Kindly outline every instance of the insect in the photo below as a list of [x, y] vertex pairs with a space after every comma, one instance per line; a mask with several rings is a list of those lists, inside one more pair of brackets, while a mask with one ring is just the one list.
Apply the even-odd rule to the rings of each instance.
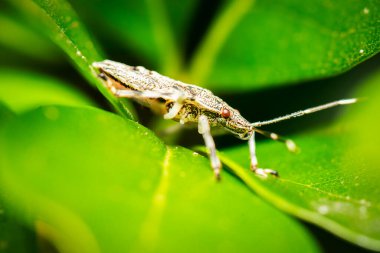
[[99, 78], [101, 78], [108, 89], [117, 97], [121, 97], [130, 98], [143, 105], [167, 119], [178, 121], [182, 124], [193, 123], [198, 124], [198, 131], [203, 137], [207, 150], [208, 148], [211, 165], [217, 179], [220, 179], [221, 163], [217, 155], [214, 141], [210, 131], [211, 127], [220, 127], [226, 129], [240, 139], [244, 140], [248, 140], [251, 170], [258, 175], [265, 177], [269, 175], [278, 176], [278, 172], [274, 170], [265, 168], [259, 168], [256, 154], [255, 139], [255, 132], [261, 134], [274, 140], [284, 142], [290, 151], [295, 151], [296, 147], [295, 143], [289, 139], [285, 139], [277, 134], [265, 131], [259, 128], [262, 126], [297, 117], [312, 113], [339, 105], [343, 105], [355, 103], [358, 100], [354, 98], [340, 100], [296, 112], [270, 120], [251, 123], [242, 117], [240, 113], [210, 91], [195, 85], [184, 83], [170, 78], [140, 66], [131, 66], [109, 60], [105, 60], [100, 62], [94, 62], [93, 67], [97, 69]]

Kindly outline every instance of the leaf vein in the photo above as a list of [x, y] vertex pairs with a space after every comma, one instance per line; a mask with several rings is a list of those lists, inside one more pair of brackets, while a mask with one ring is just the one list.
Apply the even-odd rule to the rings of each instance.
[[132, 252], [147, 252], [154, 251], [158, 241], [159, 234], [159, 230], [164, 212], [166, 205], [166, 197], [168, 192], [169, 186], [169, 174], [170, 160], [172, 156], [172, 152], [169, 147], [167, 147], [162, 166], [162, 175], [159, 183], [153, 195], [150, 208], [145, 219], [142, 224], [138, 240]]

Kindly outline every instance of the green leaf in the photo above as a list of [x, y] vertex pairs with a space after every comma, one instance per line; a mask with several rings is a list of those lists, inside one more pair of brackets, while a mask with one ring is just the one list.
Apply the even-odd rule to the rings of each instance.
[[95, 103], [89, 99], [89, 97], [63, 82], [53, 78], [30, 72], [13, 69], [0, 69], [0, 101], [4, 103], [12, 109], [13, 111], [18, 113], [35, 108], [42, 105], [49, 105], [53, 104], [58, 105], [83, 106], [95, 106]]
[[174, 147], [167, 147], [148, 130], [136, 123], [97, 109], [79, 109], [63, 107], [44, 107], [37, 110], [24, 114], [13, 121], [2, 131], [0, 141], [0, 183], [8, 204], [18, 218], [30, 225], [38, 223], [44, 237], [49, 238], [60, 252], [167, 252], [249, 252], [319, 252], [315, 242], [300, 224], [263, 202], [249, 191], [240, 181], [226, 173], [220, 183], [215, 181], [207, 159], [186, 149]]
[[128, 101], [116, 99], [97, 77], [95, 72], [91, 64], [96, 61], [105, 60], [103, 54], [95, 44], [77, 15], [68, 2], [64, 0], [7, 0], [22, 13], [23, 17], [42, 31], [46, 33], [58, 46], [60, 46], [73, 61], [84, 77], [86, 77], [90, 83], [94, 84], [122, 115], [128, 118], [133, 117], [128, 108], [130, 105]]
[[36, 244], [35, 239], [31, 232], [25, 226], [21, 224], [14, 218], [10, 217], [9, 213], [10, 213], [7, 209], [3, 204], [0, 197], [0, 253], [26, 253], [37, 252], [35, 248], [36, 248]]
[[0, 127], [2, 127], [7, 122], [15, 116], [14, 112], [0, 101]]
[[[119, 43], [121, 47], [133, 52], [132, 55], [137, 52], [139, 59], [143, 58], [155, 69], [165, 74], [176, 76], [183, 63], [183, 56], [181, 51], [185, 48], [179, 46], [185, 44], [185, 38], [187, 34], [189, 22], [198, 1], [181, 1], [153, 0], [135, 1], [113, 0], [112, 3], [105, 1], [100, 1], [90, 6], [86, 0], [76, 0], [71, 3], [77, 7], [78, 11], [88, 18], [95, 28], [100, 29], [100, 34], [104, 37], [108, 37], [108, 41], [115, 41]], [[128, 64], [131, 60], [127, 58], [122, 61]]]
[[251, 0], [243, 1], [226, 1], [224, 6], [210, 28], [208, 33], [192, 60], [189, 74], [192, 82], [204, 84], [209, 88], [221, 90], [236, 91], [276, 85], [310, 79], [320, 78], [338, 74], [349, 69], [379, 52], [380, 48], [380, 29], [378, 23], [380, 16], [380, 6], [378, 0], [370, 0], [360, 1], [354, 0], [324, 1], [276, 0], [272, 1], [258, 0], [253, 5]]
[[380, 250], [380, 188], [378, 187], [380, 179], [380, 160], [378, 156], [380, 137], [377, 133], [378, 125], [378, 113], [380, 109], [380, 90], [378, 84], [380, 80], [380, 71], [376, 76], [366, 81], [365, 85], [355, 94], [359, 97], [366, 97], [367, 99], [346, 109], [349, 113], [332, 126], [318, 132], [308, 133], [293, 137], [295, 141], [301, 149], [301, 153], [295, 154], [289, 153], [280, 145], [271, 141], [260, 143], [258, 147], [260, 165], [266, 168], [273, 168], [280, 172], [281, 177], [264, 180], [254, 176], [249, 171], [249, 162], [247, 158], [247, 147], [243, 146], [230, 149], [223, 152], [222, 159], [247, 185], [280, 209], [324, 228], [345, 239], [364, 247], [375, 250]]
[[[0, 51], [1, 55], [0, 59], [3, 64], [9, 64], [9, 62], [13, 62], [15, 57], [15, 52], [21, 53], [24, 56], [28, 56], [34, 59], [41, 59], [48, 62], [53, 62], [57, 60], [62, 60], [60, 56], [56, 47], [51, 42], [40, 36], [28, 29], [25, 23], [11, 15], [0, 10], [0, 26], [2, 30], [0, 34], [0, 43], [1, 47]], [[12, 34], [12, 36], [8, 35]]]
[[[35, 252], [35, 239], [29, 230], [26, 229], [25, 225], [20, 224], [11, 214], [12, 214], [6, 205], [4, 204], [3, 197], [4, 192], [1, 189], [0, 194], [0, 252], [3, 253], [26, 253]], [[7, 107], [0, 102], [0, 128], [4, 126], [8, 122], [15, 117], [13, 112]]]

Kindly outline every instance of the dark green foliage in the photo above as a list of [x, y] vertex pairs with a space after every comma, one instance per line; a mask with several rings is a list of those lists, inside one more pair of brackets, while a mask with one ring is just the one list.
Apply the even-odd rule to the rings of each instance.
[[[143, 64], [171, 77], [209, 88], [215, 92], [226, 92], [237, 101], [247, 92], [283, 89], [308, 85], [305, 81], [339, 75], [380, 52], [380, 6], [377, 0], [302, 1], [298, 0], [275, 1], [249, 0], [223, 1], [214, 5], [200, 1], [173, 1], [165, 0], [125, 1], [7, 0], [0, 10], [0, 23], [3, 32], [0, 39], [0, 252], [40, 252], [51, 246], [62, 252], [320, 252], [320, 246], [307, 228], [281, 211], [315, 224], [350, 242], [369, 249], [380, 250], [379, 136], [377, 132], [380, 95], [378, 66], [369, 71], [363, 68], [351, 75], [361, 87], [347, 89], [351, 78], [331, 79], [337, 82], [327, 95], [326, 84], [320, 83], [321, 93], [288, 98], [289, 103], [309, 98], [325, 102], [324, 96], [339, 98], [348, 95], [363, 98], [360, 103], [346, 108], [325, 127], [296, 133], [292, 136], [302, 151], [296, 154], [288, 153], [282, 145], [269, 140], [258, 142], [260, 165], [280, 171], [281, 178], [260, 179], [249, 172], [247, 143], [221, 150], [220, 156], [225, 164], [221, 182], [217, 183], [205, 157], [182, 147], [167, 145], [151, 131], [133, 120], [135, 112], [129, 101], [116, 99], [104, 88], [91, 67], [91, 62], [110, 58], [130, 64]], [[117, 113], [107, 112], [97, 96], [98, 90], [104, 95]], [[276, 101], [269, 101], [260, 108], [253, 108], [249, 102], [241, 111], [265, 110], [271, 105], [276, 108]], [[66, 65], [68, 58], [75, 68]], [[82, 77], [75, 76], [76, 68]]]

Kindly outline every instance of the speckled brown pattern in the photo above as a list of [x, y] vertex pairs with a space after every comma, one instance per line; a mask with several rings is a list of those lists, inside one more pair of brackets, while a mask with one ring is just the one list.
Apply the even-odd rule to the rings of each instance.
[[[222, 127], [231, 132], [241, 139], [248, 139], [252, 131], [252, 124], [242, 117], [239, 112], [231, 107], [221, 99], [208, 90], [195, 85], [184, 83], [170, 78], [140, 66], [135, 67], [105, 59], [104, 61], [92, 64], [99, 72], [104, 74], [119, 86], [122, 85], [126, 89], [134, 90], [143, 93], [149, 91], [156, 92], [162, 94], [178, 94], [185, 99], [181, 102], [183, 105], [181, 109], [173, 119], [179, 121], [197, 123], [200, 115], [206, 115], [211, 126], [216, 127]], [[162, 97], [158, 99], [148, 99], [139, 97], [133, 99], [145, 106], [147, 106], [157, 113], [164, 115], [169, 109], [171, 104], [175, 102], [175, 98], [171, 99], [167, 99], [167, 97]], [[227, 119], [222, 116], [222, 111], [226, 109], [230, 111], [230, 115]]]

